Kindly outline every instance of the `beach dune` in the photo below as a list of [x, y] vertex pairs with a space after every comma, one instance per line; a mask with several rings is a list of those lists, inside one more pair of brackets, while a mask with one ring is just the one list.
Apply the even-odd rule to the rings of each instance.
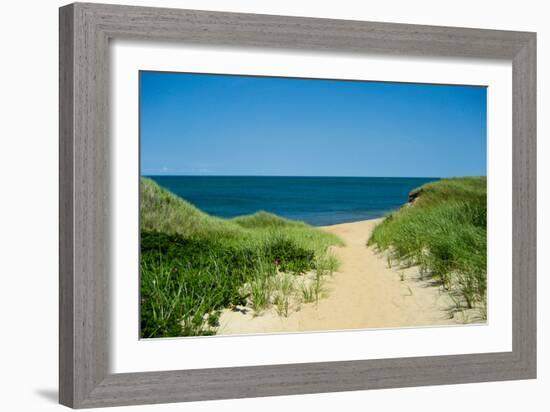
[[323, 227], [322, 230], [338, 235], [346, 244], [341, 247], [332, 247], [332, 251], [338, 258], [341, 264], [338, 272], [327, 278], [325, 286], [325, 296], [316, 303], [301, 304], [289, 313], [288, 317], [280, 316], [274, 309], [268, 310], [256, 317], [252, 310], [245, 313], [227, 309], [221, 313], [219, 335], [339, 330], [352, 329], [386, 328], [443, 325], [455, 324], [462, 321], [458, 316], [452, 314], [453, 302], [440, 286], [429, 280], [422, 279], [417, 268], [388, 267], [386, 256], [365, 245], [376, 225], [384, 219], [374, 219]]

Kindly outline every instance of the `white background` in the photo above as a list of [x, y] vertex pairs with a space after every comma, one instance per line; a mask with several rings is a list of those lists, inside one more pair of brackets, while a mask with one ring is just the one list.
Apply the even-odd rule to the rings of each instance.
[[[61, 409], [56, 403], [57, 392], [57, 197], [58, 193], [57, 178], [57, 121], [58, 115], [57, 82], [58, 53], [57, 20], [59, 1], [28, 1], [3, 3], [1, 33], [3, 57], [0, 80], [0, 101], [2, 117], [0, 124], [0, 164], [3, 188], [0, 206], [0, 248], [2, 259], [0, 367], [2, 389], [1, 408], [7, 410], [43, 411]], [[432, 411], [497, 410], [548, 410], [550, 383], [547, 350], [550, 333], [547, 319], [549, 284], [544, 275], [549, 272], [549, 262], [542, 260], [549, 245], [549, 224], [543, 212], [549, 208], [549, 185], [543, 183], [549, 175], [549, 164], [543, 161], [549, 154], [549, 142], [541, 136], [548, 135], [550, 120], [541, 115], [549, 110], [540, 91], [550, 92], [548, 72], [550, 28], [547, 24], [548, 13], [540, 1], [507, 2], [498, 0], [449, 2], [433, 1], [399, 1], [373, 2], [340, 0], [336, 2], [285, 0], [255, 2], [243, 0], [149, 1], [125, 1], [130, 4], [364, 20], [537, 31], [538, 35], [539, 140], [538, 149], [539, 222], [538, 301], [539, 331], [539, 378], [535, 381], [506, 382], [297, 396], [122, 408], [117, 410], [257, 411], [304, 410], [412, 410]]]

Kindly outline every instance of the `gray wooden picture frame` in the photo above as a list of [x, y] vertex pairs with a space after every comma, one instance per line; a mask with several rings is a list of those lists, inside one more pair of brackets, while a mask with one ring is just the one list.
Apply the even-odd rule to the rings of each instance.
[[[535, 33], [262, 15], [77, 3], [60, 8], [60, 200], [59, 399], [62, 404], [75, 408], [268, 396], [399, 387], [536, 378], [536, 37]], [[509, 352], [261, 366], [117, 374], [109, 374], [108, 319], [108, 270], [109, 98], [109, 40], [118, 38], [182, 42], [203, 45], [216, 44], [301, 50], [323, 50], [358, 53], [380, 53], [505, 59], [513, 63], [513, 350]]]

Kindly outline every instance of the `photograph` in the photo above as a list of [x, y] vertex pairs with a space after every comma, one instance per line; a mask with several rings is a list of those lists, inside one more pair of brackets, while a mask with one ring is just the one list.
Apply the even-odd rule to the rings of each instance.
[[139, 71], [139, 274], [140, 339], [339, 331], [390, 328], [462, 326], [487, 323], [487, 86], [476, 85], [427, 84], [375, 81], [156, 71]]

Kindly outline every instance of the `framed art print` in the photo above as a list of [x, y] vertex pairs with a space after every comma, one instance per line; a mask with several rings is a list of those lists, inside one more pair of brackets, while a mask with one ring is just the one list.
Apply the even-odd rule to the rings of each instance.
[[60, 10], [60, 402], [77, 408], [533, 378], [536, 372], [535, 233], [535, 93], [536, 39], [533, 33], [75, 3]]

